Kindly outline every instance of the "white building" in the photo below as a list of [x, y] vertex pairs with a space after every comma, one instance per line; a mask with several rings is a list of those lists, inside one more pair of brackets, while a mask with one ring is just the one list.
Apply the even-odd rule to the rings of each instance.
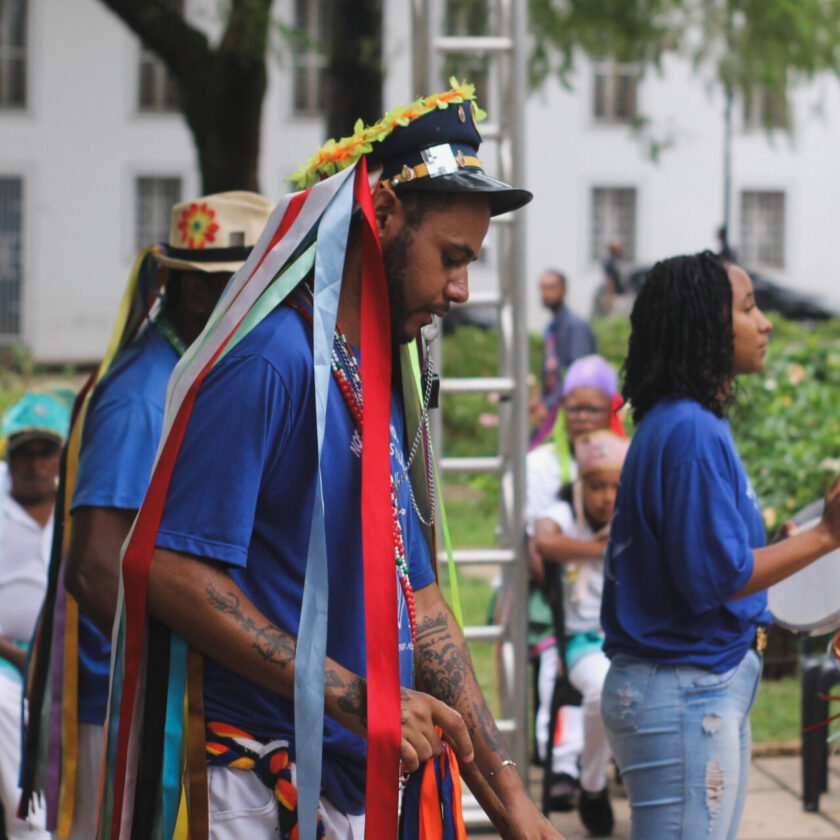
[[[4, 0], [0, 5], [0, 340], [23, 343], [43, 362], [90, 361], [101, 355], [133, 257], [141, 246], [165, 237], [171, 203], [198, 194], [200, 185], [191, 138], [174, 104], [164, 71], [128, 30], [99, 0]], [[531, 288], [530, 324], [536, 329], [544, 319], [536, 295], [536, 280], [543, 267], [555, 266], [569, 273], [572, 306], [586, 315], [597, 283], [606, 239], [621, 234], [628, 257], [639, 265], [673, 253], [712, 247], [722, 207], [722, 101], [686, 64], [671, 59], [660, 78], [651, 70], [640, 83], [631, 69], [581, 63], [575, 90], [569, 93], [553, 81], [531, 97], [527, 109], [527, 184], [536, 195], [527, 212], [527, 281]], [[835, 218], [840, 172], [834, 137], [840, 115], [840, 95], [829, 79], [796, 92], [793, 103], [794, 134], [767, 134], [739, 118], [734, 141], [733, 218], [731, 237], [745, 262], [793, 286], [833, 292]], [[282, 59], [272, 59], [269, 89], [264, 106], [260, 178], [263, 193], [276, 198], [288, 190], [283, 179], [325, 139], [318, 109], [318, 56], [286, 50]], [[409, 0], [386, 0], [386, 106], [411, 99]], [[319, 4], [275, 0], [274, 16], [317, 35]], [[218, 26], [215, 0], [186, 0], [189, 16], [212, 33]], [[646, 150], [651, 138], [670, 144], [656, 165]], [[650, 119], [642, 135], [628, 129], [628, 121], [638, 113]], [[480, 287], [484, 268], [477, 266], [474, 280]]]

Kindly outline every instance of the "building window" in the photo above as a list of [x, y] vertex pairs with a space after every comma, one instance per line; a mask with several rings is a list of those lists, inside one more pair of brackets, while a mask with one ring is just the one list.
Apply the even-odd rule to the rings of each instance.
[[739, 255], [742, 263], [751, 267], [756, 266], [784, 269], [785, 265], [785, 193], [781, 191], [742, 191], [741, 196], [741, 236], [739, 246]]
[[27, 0], [1, 0], [0, 5], [0, 108], [22, 108], [26, 107], [27, 81]]
[[140, 53], [138, 73], [138, 111], [145, 113], [169, 113], [177, 111], [179, 107], [179, 96], [176, 82], [161, 59], [149, 49], [142, 48]]
[[22, 179], [17, 177], [0, 177], [0, 341], [5, 343], [15, 341], [20, 335], [20, 309], [22, 282], [22, 213], [23, 187]]
[[326, 58], [322, 49], [327, 39], [327, 25], [328, 15], [325, 0], [295, 0], [295, 36], [293, 46], [293, 91], [294, 113], [299, 116], [321, 116], [326, 110]]
[[593, 63], [593, 116], [596, 121], [610, 123], [629, 123], [637, 118], [637, 92], [640, 76], [638, 65], [618, 63], [612, 60], [598, 60]]
[[635, 262], [636, 234], [636, 212], [637, 194], [635, 188], [596, 187], [592, 191], [591, 259], [599, 261], [606, 256], [608, 243], [616, 237], [621, 240], [623, 248], [623, 258], [629, 262]]
[[137, 176], [135, 183], [135, 250], [139, 251], [151, 245], [168, 240], [170, 224], [170, 213], [172, 206], [181, 200], [182, 190], [182, 182], [180, 177]]
[[[138, 74], [138, 110], [143, 113], [170, 113], [179, 110], [179, 97], [177, 84], [164, 63], [152, 50], [141, 47], [139, 59]], [[179, 13], [184, 14], [184, 0], [167, 0], [166, 4]]]
[[762, 88], [754, 93], [750, 98], [744, 100], [744, 129], [750, 131], [780, 129], [787, 129], [789, 125], [789, 110], [787, 98], [784, 94], [766, 88]]

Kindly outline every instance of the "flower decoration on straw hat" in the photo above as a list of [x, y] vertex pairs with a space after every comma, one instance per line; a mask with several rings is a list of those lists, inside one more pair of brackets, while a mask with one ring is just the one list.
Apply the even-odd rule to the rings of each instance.
[[214, 221], [215, 211], [205, 202], [200, 203], [191, 203], [183, 212], [178, 227], [181, 232], [181, 242], [189, 249], [203, 248], [206, 244], [215, 242], [215, 235], [220, 226]]
[[357, 120], [353, 135], [337, 140], [329, 140], [301, 167], [288, 178], [299, 189], [306, 189], [318, 181], [335, 174], [356, 162], [360, 157], [373, 151], [373, 144], [384, 140], [396, 129], [409, 125], [412, 121], [437, 109], [445, 109], [454, 104], [470, 103], [473, 119], [477, 122], [486, 119], [486, 114], [475, 102], [475, 85], [464, 81], [460, 82], [453, 76], [450, 80], [451, 89], [418, 99], [408, 105], [395, 108], [374, 124], [365, 127], [361, 120]]

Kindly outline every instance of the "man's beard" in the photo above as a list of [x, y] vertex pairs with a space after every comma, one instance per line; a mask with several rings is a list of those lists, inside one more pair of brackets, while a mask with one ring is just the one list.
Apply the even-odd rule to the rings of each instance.
[[408, 261], [408, 252], [414, 237], [414, 230], [405, 225], [392, 241], [383, 246], [383, 263], [390, 304], [390, 317], [392, 341], [403, 343], [408, 343], [416, 337], [405, 333], [405, 326], [409, 316], [409, 312], [406, 297], [406, 280]]

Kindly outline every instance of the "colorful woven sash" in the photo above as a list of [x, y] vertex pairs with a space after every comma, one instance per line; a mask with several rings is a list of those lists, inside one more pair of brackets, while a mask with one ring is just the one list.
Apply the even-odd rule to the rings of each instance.
[[[272, 791], [277, 799], [281, 840], [298, 840], [298, 792], [292, 777], [292, 764], [289, 759], [288, 743], [284, 741], [265, 742], [242, 730], [224, 723], [208, 722], [205, 735], [208, 765], [252, 772]], [[323, 824], [319, 817], [315, 836], [320, 840], [325, 836]]]

